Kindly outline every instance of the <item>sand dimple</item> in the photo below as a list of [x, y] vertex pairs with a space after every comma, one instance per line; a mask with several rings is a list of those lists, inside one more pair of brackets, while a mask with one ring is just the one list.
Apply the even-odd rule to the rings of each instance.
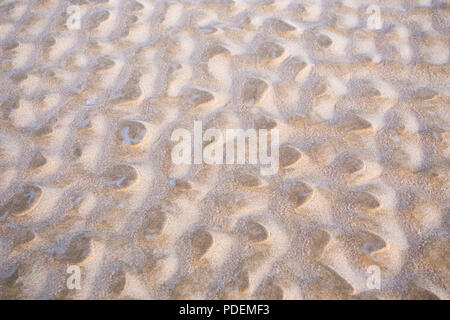
[[350, 194], [351, 199], [351, 203], [353, 203], [358, 207], [365, 209], [375, 209], [379, 207], [380, 207], [380, 203], [375, 196], [367, 192], [354, 192]]
[[306, 183], [298, 182], [291, 186], [289, 192], [289, 200], [291, 201], [295, 208], [299, 208], [300, 207], [304, 204], [311, 198], [313, 193], [313, 189], [307, 184]]
[[435, 294], [427, 290], [416, 285], [412, 285], [409, 289], [409, 290], [408, 294], [403, 297], [404, 299], [415, 300], [439, 300], [439, 297], [435, 295]]
[[290, 24], [282, 20], [274, 18], [270, 19], [266, 22], [267, 26], [274, 29], [278, 32], [283, 33], [287, 33], [296, 30], [296, 28]]
[[247, 78], [243, 85], [242, 94], [242, 100], [244, 103], [248, 103], [252, 104], [260, 100], [260, 99], [266, 91], [268, 87], [267, 83], [260, 79], [254, 78]]
[[443, 271], [441, 272], [446, 272], [446, 271], [450, 262], [450, 258], [448, 254], [450, 246], [450, 238], [447, 236], [440, 237], [435, 237], [427, 241], [423, 249], [423, 255], [426, 263], [430, 265], [433, 269]]
[[296, 148], [289, 146], [282, 146], [279, 151], [279, 155], [280, 167], [283, 168], [287, 168], [294, 164], [301, 158], [301, 154]]
[[357, 115], [352, 114], [348, 116], [347, 116], [342, 125], [345, 130], [353, 131], [357, 131], [369, 129], [372, 127], [371, 123]]
[[195, 89], [190, 89], [188, 94], [187, 97], [189, 102], [194, 106], [198, 106], [204, 104], [213, 100], [214, 99], [214, 95], [209, 92], [203, 90]]
[[346, 172], [350, 173], [354, 173], [360, 170], [364, 167], [364, 162], [359, 159], [355, 157], [346, 157], [343, 162], [342, 165]]
[[283, 291], [281, 287], [273, 283], [268, 282], [270, 283], [265, 284], [260, 290], [260, 295], [262, 299], [269, 300], [282, 300], [284, 296], [284, 295]]
[[261, 129], [270, 130], [275, 128], [276, 126], [277, 128], [277, 123], [275, 120], [265, 117], [262, 116], [262, 117], [257, 118], [254, 122], [255, 129]]
[[195, 256], [199, 258], [206, 254], [207, 251], [213, 246], [214, 240], [210, 232], [209, 232], [205, 230], [199, 230], [197, 231], [196, 231], [192, 234], [190, 239], [192, 247], [194, 251]]
[[376, 235], [369, 232], [363, 231], [361, 231], [356, 234], [355, 235], [355, 241], [358, 245], [361, 251], [367, 254], [370, 254], [379, 250], [385, 247], [386, 247], [386, 243], [383, 239]]
[[330, 47], [333, 42], [332, 41], [328, 36], [322, 34], [320, 35], [319, 35], [317, 40], [319, 45], [326, 48]]
[[104, 56], [102, 56], [98, 58], [95, 66], [95, 70], [104, 70], [109, 69], [115, 66], [116, 63], [111, 58]]
[[237, 283], [238, 289], [241, 294], [246, 294], [249, 288], [249, 276], [248, 271], [240, 271], [237, 276]]
[[89, 27], [90, 29], [94, 29], [98, 27], [101, 23], [107, 20], [110, 16], [110, 12], [107, 10], [103, 8], [100, 8], [90, 14], [89, 19]]
[[318, 282], [314, 284], [307, 290], [309, 294], [309, 298], [314, 299], [348, 299], [352, 294], [354, 290], [352, 286], [335, 271], [332, 269], [323, 265], [319, 265], [317, 271]]
[[147, 133], [146, 127], [141, 123], [134, 121], [127, 120], [121, 122], [118, 127], [117, 132], [117, 136], [122, 145], [129, 146], [133, 146], [138, 144], [142, 142]]
[[[0, 299], [450, 299], [449, 264], [450, 191], [448, 166], [450, 157], [448, 6], [441, 1], [382, 1], [380, 26], [374, 19], [375, 8], [360, 0], [244, 1], [46, 0], [10, 0], [0, 3]], [[264, 156], [257, 150], [258, 164], [175, 164], [171, 158], [175, 143], [170, 138], [175, 129], [186, 128], [194, 142], [193, 121], [201, 121], [205, 129], [279, 130], [279, 169], [272, 175], [262, 175]], [[81, 291], [67, 288], [67, 265], [81, 266]], [[368, 288], [369, 268], [380, 267], [381, 289]], [[69, 5], [81, 8], [80, 29], [76, 28]], [[217, 140], [200, 141], [204, 151]], [[271, 134], [267, 145], [276, 140]]]
[[262, 242], [268, 239], [269, 235], [268, 231], [267, 230], [264, 226], [257, 222], [253, 221], [247, 221], [243, 227], [243, 231], [249, 241], [254, 242]]
[[156, 210], [149, 212], [144, 221], [142, 225], [142, 229], [146, 240], [152, 239], [154, 237], [160, 235], [163, 231], [167, 223], [167, 214], [164, 212], [160, 210]]
[[330, 236], [326, 231], [322, 230], [317, 230], [319, 231], [314, 232], [311, 237], [311, 254], [312, 258], [316, 260], [320, 258], [325, 248], [330, 241], [331, 237]]
[[284, 61], [280, 67], [280, 76], [284, 77], [288, 80], [295, 80], [296, 77], [307, 67], [307, 63], [300, 58], [295, 56], [293, 57], [289, 57]]
[[126, 276], [124, 272], [123, 271], [119, 271], [114, 273], [111, 277], [110, 283], [109, 283], [107, 292], [113, 297], [117, 297], [121, 294], [125, 287], [126, 283]]
[[281, 46], [273, 42], [265, 42], [259, 46], [257, 50], [257, 54], [259, 58], [264, 60], [267, 59], [274, 59], [279, 57], [283, 54], [284, 50]]
[[[31, 230], [24, 230], [19, 232], [14, 236], [13, 245], [15, 248], [30, 242], [34, 240], [36, 236]], [[19, 249], [21, 248], [16, 248]]]
[[75, 264], [80, 263], [84, 261], [91, 256], [92, 252], [92, 241], [91, 237], [84, 235], [79, 235], [72, 238], [65, 251], [63, 255], [63, 260], [69, 263], [73, 263]]
[[41, 167], [47, 163], [47, 159], [43, 156], [41, 152], [38, 151], [33, 157], [31, 160], [29, 165], [30, 169], [35, 169]]
[[261, 179], [257, 176], [249, 174], [245, 174], [245, 173], [236, 177], [236, 181], [241, 185], [245, 187], [249, 187], [249, 188], [253, 187], [257, 187], [261, 185]]
[[[14, 267], [7, 273], [4, 276], [0, 277], [0, 285], [8, 288], [12, 288], [18, 279], [19, 277], [19, 267]], [[4, 298], [7, 298], [7, 296], [5, 297], [1, 294], [0, 293], [0, 297]]]
[[129, 103], [138, 99], [142, 95], [142, 91], [140, 87], [140, 78], [141, 76], [139, 72], [136, 72], [129, 78], [125, 84], [113, 94], [112, 98], [113, 103]]
[[426, 100], [430, 100], [434, 98], [437, 94], [434, 90], [427, 88], [420, 88], [416, 90], [415, 90], [413, 94], [413, 96], [415, 99]]
[[7, 204], [2, 207], [0, 211], [1, 213], [0, 215], [3, 216], [7, 214], [11, 214], [15, 216], [19, 216], [27, 213], [36, 206], [41, 197], [43, 192], [40, 187], [36, 186], [29, 185], [22, 188], [22, 190], [15, 194]]

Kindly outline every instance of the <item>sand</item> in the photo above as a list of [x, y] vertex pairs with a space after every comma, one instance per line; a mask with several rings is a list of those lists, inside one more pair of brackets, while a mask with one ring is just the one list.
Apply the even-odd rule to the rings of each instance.
[[[450, 299], [450, 236], [450, 101], [449, 72], [450, 2], [443, 0], [307, 0], [165, 1], [135, 0], [2, 0], [0, 10], [0, 299]], [[171, 133], [178, 128], [193, 130], [194, 121], [202, 121], [204, 128], [238, 128], [279, 129], [280, 167], [275, 175], [261, 176], [259, 165], [173, 164]], [[75, 265], [80, 271], [80, 288], [71, 289], [66, 285]], [[67, 20], [80, 11], [80, 29], [68, 28]], [[371, 5], [378, 5], [382, 25], [373, 29], [374, 18]], [[378, 269], [381, 286], [368, 284]]]

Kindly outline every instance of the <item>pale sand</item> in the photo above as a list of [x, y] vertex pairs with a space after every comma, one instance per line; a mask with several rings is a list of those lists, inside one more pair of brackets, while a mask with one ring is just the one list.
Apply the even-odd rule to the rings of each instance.
[[[259, 298], [282, 299], [427, 299], [432, 298], [449, 299], [450, 155], [449, 53], [450, 1], [423, 0], [263, 1], [253, 0], [215, 1], [73, 0], [82, 10], [81, 30], [70, 30], [66, 27], [68, 0], [2, 0], [0, 10], [0, 299], [240, 299]], [[192, 128], [195, 120], [202, 120], [204, 127], [278, 128], [280, 132], [280, 170], [274, 176], [261, 176], [255, 165], [172, 165], [170, 135], [175, 128]], [[381, 6], [382, 30], [368, 30], [366, 8], [375, 2]], [[69, 290], [66, 286], [68, 265], [81, 267], [81, 290]], [[368, 268], [375, 265], [381, 269], [381, 290], [367, 288]]]

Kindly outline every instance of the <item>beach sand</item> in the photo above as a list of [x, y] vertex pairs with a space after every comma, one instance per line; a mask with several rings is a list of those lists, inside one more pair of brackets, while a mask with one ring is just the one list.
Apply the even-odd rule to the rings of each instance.
[[[440, 0], [311, 0], [161, 1], [139, 0], [1, 0], [0, 13], [0, 299], [450, 299], [450, 136], [449, 65], [450, 1]], [[178, 128], [193, 130], [194, 121], [202, 121], [204, 128], [279, 129], [280, 167], [275, 175], [261, 176], [259, 165], [175, 165], [171, 159], [171, 133]], [[69, 266], [80, 267], [80, 289], [68, 288]], [[379, 271], [380, 287], [372, 284]]]

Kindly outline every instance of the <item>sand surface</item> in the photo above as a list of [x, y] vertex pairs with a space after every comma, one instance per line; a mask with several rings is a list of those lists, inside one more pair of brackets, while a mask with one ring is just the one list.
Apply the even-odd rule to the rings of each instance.
[[[0, 299], [374, 299], [449, 299], [450, 295], [450, 101], [449, 68], [450, 2], [445, 0], [311, 0], [161, 1], [139, 0], [0, 0]], [[261, 176], [258, 165], [173, 165], [171, 134], [176, 128], [192, 129], [195, 120], [202, 120], [204, 128], [278, 128], [280, 135], [280, 169], [276, 175]], [[70, 265], [81, 269], [81, 288], [73, 290], [66, 287]], [[379, 5], [382, 28], [368, 28], [368, 6]], [[81, 19], [79, 29], [68, 29], [69, 5], [79, 6]], [[380, 270], [381, 288], [367, 286], [374, 266]]]

